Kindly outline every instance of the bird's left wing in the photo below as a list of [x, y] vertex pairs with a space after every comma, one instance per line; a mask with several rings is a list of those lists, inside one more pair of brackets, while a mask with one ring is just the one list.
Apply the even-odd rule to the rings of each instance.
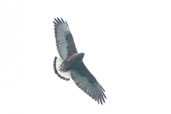
[[105, 91], [102, 87], [97, 81], [94, 76], [90, 73], [82, 61], [81, 63], [80, 63], [75, 67], [71, 70], [71, 77], [79, 88], [80, 88], [91, 97], [97, 101], [97, 102], [102, 104], [106, 101], [105, 100], [106, 97], [104, 93]]
[[77, 53], [77, 52], [73, 38], [67, 23], [68, 22], [64, 21], [61, 17], [61, 19], [58, 18], [53, 21], [54, 23], [54, 27], [55, 33], [56, 43], [57, 47], [60, 57], [64, 60], [68, 59], [72, 54]]

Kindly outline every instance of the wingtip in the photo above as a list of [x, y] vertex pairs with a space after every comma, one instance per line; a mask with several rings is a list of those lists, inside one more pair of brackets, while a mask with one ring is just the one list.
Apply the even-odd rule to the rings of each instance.
[[107, 99], [106, 94], [105, 96], [104, 92], [102, 92], [102, 96], [106, 99]]
[[62, 23], [59, 17], [57, 17], [58, 22], [61, 23]]
[[62, 17], [61, 16], [61, 20], [64, 24], [65, 23]]
[[102, 104], [106, 102], [105, 101], [102, 95], [98, 100], [98, 103], [102, 105], [104, 105]]
[[64, 20], [61, 16], [61, 18], [57, 17], [56, 19], [55, 17], [53, 22], [56, 24], [63, 23], [67, 24], [66, 20], [65, 22]]
[[100, 102], [103, 106], [103, 102], [102, 99], [100, 99]]
[[105, 100], [103, 96], [98, 96], [100, 97], [91, 97], [96, 101], [98, 102], [96, 103], [103, 105], [105, 102]]
[[106, 97], [103, 91], [102, 93], [100, 94], [102, 95], [96, 96], [92, 94], [90, 93], [92, 92], [87, 92], [86, 89], [85, 89], [81, 86], [82, 85], [76, 82], [75, 84], [87, 94], [93, 99], [96, 101], [98, 102], [96, 103], [103, 105], [105, 102]]
[[58, 18], [54, 18], [54, 21], [57, 23], [59, 23], [57, 19]]

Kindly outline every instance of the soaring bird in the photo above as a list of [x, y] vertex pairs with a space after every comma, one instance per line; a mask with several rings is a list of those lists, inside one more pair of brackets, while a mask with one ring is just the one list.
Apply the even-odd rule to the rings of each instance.
[[54, 70], [58, 77], [67, 81], [71, 79], [70, 78], [74, 81], [76, 85], [91, 97], [96, 101], [101, 104], [105, 103], [105, 101], [106, 97], [104, 93], [105, 91], [103, 88], [92, 74], [87, 68], [83, 62], [84, 53], [78, 53], [74, 42], [73, 37], [70, 30], [68, 25], [66, 21], [65, 21], [61, 18], [55, 18], [53, 22], [54, 23], [54, 27], [56, 43], [57, 48], [60, 58], [57, 58], [55, 55], [54, 62]]

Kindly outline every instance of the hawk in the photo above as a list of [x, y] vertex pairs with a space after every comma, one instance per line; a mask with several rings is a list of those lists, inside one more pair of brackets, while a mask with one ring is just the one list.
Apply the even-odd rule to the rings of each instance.
[[79, 88], [80, 88], [91, 97], [96, 101], [101, 104], [105, 103], [105, 101], [106, 97], [104, 93], [105, 91], [102, 86], [101, 86], [93, 75], [89, 71], [83, 62], [84, 53], [78, 53], [74, 42], [73, 37], [71, 33], [68, 25], [66, 21], [65, 21], [61, 18], [57, 18], [53, 20], [54, 26], [54, 27], [56, 42], [57, 49], [59, 54], [60, 58], [57, 58], [55, 55], [53, 67], [54, 65], [54, 70], [58, 77], [67, 81], [71, 78]]

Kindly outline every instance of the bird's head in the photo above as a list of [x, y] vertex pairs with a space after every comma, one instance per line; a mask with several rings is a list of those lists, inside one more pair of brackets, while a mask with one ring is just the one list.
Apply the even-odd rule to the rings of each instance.
[[81, 60], [83, 59], [84, 55], [84, 53], [79, 53], [78, 55], [78, 59]]

